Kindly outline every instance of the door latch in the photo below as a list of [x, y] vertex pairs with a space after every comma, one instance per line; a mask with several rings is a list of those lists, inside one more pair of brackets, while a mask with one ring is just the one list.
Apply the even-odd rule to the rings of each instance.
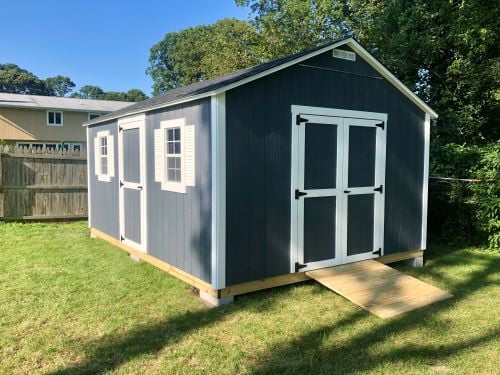
[[295, 272], [299, 272], [300, 270], [301, 269], [307, 267], [307, 265], [298, 263], [297, 261], [295, 264]]
[[295, 191], [295, 199], [297, 199], [297, 200], [302, 196], [304, 196], [308, 194], [307, 192], [302, 192], [297, 189]]
[[137, 189], [142, 191], [143, 190], [143, 186], [139, 185], [138, 187], [137, 185]]
[[348, 190], [344, 190], [344, 193], [348, 194], [349, 193], [352, 191]]

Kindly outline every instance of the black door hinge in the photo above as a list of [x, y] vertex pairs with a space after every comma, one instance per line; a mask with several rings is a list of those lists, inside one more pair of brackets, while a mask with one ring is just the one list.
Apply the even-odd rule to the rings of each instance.
[[119, 132], [121, 132], [123, 129], [123, 127], [118, 127]]
[[301, 125], [301, 123], [304, 123], [310, 121], [307, 119], [303, 118], [299, 115], [297, 115], [296, 118], [296, 125]]
[[383, 131], [385, 128], [385, 123], [383, 120], [382, 122], [375, 124], [375, 126], [381, 128]]
[[297, 261], [295, 264], [295, 272], [299, 272], [300, 270], [301, 269], [307, 267], [307, 265], [298, 263]]
[[297, 189], [295, 191], [295, 199], [297, 199], [297, 200], [302, 196], [304, 196], [308, 194], [307, 192], [302, 192]]
[[124, 241], [125, 239], [126, 238], [122, 235], [120, 235], [120, 241]]
[[120, 180], [119, 182], [119, 186], [120, 188], [123, 187], [124, 183]]
[[383, 185], [380, 185], [378, 188], [374, 188], [374, 191], [377, 191], [381, 193], [382, 195], [383, 191]]
[[374, 250], [372, 254], [376, 255], [381, 256], [382, 249], [380, 247], [379, 249], [375, 251]]

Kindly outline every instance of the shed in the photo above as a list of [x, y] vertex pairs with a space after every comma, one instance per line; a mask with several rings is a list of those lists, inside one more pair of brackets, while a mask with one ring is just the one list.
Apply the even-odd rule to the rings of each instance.
[[421, 257], [426, 246], [427, 193], [430, 121], [438, 115], [403, 84], [351, 37], [214, 79], [175, 89], [85, 123], [88, 146], [89, 225], [92, 235], [106, 240], [199, 288], [201, 297], [214, 304], [223, 303], [242, 293], [305, 280], [305, 271], [375, 258], [388, 262]]

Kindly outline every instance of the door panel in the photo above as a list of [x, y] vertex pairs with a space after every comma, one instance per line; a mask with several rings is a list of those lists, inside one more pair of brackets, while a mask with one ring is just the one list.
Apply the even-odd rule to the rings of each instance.
[[348, 195], [347, 204], [348, 208], [347, 213], [347, 247], [346, 251], [348, 256], [356, 255], [368, 252], [372, 252], [374, 248], [374, 194]]
[[307, 123], [305, 132], [304, 189], [322, 189], [335, 188], [337, 171], [336, 167], [337, 161], [337, 126], [330, 124], [323, 124]]
[[124, 188], [124, 193], [124, 231], [123, 236], [127, 239], [132, 241], [138, 244], [141, 244], [141, 222], [140, 218], [141, 206], [141, 192], [140, 190]]
[[304, 200], [304, 262], [307, 263], [328, 260], [336, 257], [335, 245], [336, 239], [336, 196], [330, 196], [328, 197], [323, 197], [309, 198]]
[[124, 172], [123, 181], [127, 182], [138, 183], [140, 182], [140, 130], [137, 128], [130, 129], [126, 129], [122, 130], [123, 134], [122, 136], [123, 142], [123, 156]]
[[349, 128], [348, 175], [348, 187], [356, 187], [375, 186], [375, 174], [376, 134], [377, 128], [360, 126], [350, 126]]

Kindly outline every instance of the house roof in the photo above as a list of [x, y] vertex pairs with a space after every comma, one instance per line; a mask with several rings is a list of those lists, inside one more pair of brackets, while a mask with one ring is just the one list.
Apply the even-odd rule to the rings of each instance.
[[111, 112], [119, 110], [132, 104], [132, 102], [113, 101], [60, 97], [29, 95], [5, 93], [0, 93], [0, 107], [40, 108], [47, 109], [53, 109], [75, 111], [94, 112]]
[[439, 116], [431, 108], [401, 82], [357, 42], [352, 38], [346, 38], [337, 40], [291, 55], [280, 58], [242, 70], [219, 77], [170, 90], [162, 94], [128, 106], [114, 112], [84, 123], [85, 126], [99, 123], [126, 116], [166, 107], [218, 94], [260, 78], [340, 46], [347, 45], [363, 58], [385, 78], [426, 113], [429, 113], [433, 119]]

